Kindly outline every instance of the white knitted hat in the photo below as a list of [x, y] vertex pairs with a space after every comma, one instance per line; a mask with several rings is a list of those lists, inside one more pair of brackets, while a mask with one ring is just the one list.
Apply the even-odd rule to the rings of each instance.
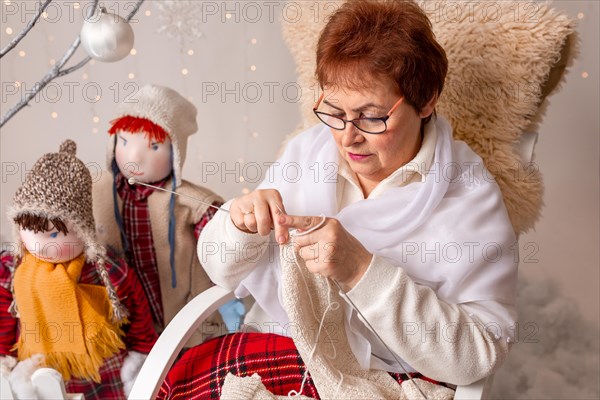
[[[176, 91], [167, 87], [156, 85], [145, 85], [133, 97], [120, 104], [118, 110], [118, 118], [128, 116], [147, 119], [165, 130], [172, 142], [173, 170], [176, 186], [181, 186], [181, 171], [185, 159], [188, 137], [199, 129], [196, 121], [197, 113], [196, 107]], [[111, 135], [109, 142], [109, 149], [107, 153], [108, 170], [111, 170], [114, 157], [114, 151], [116, 139], [116, 135]]]

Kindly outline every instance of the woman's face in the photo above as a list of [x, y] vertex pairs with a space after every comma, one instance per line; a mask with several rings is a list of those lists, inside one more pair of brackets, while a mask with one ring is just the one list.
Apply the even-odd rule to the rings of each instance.
[[[381, 134], [369, 134], [361, 131], [352, 124], [347, 122], [345, 130], [331, 130], [341, 156], [347, 161], [351, 169], [355, 172], [366, 195], [380, 182], [400, 167], [412, 160], [420, 148], [421, 144], [421, 118], [428, 115], [423, 113], [431, 112], [428, 108], [419, 115], [412, 106], [402, 102], [387, 121], [387, 130]], [[318, 110], [349, 120], [364, 117], [384, 117], [400, 98], [388, 85], [378, 84], [367, 90], [358, 91], [340, 88], [324, 90], [324, 99]]]

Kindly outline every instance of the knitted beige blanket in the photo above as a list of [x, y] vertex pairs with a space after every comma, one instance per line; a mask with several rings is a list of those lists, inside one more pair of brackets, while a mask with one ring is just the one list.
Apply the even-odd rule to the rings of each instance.
[[[419, 379], [403, 382], [401, 386], [385, 371], [372, 369], [368, 370], [361, 369], [349, 346], [346, 334], [342, 304], [343, 300], [334, 284], [325, 278], [316, 276], [307, 270], [302, 259], [294, 254], [292, 244], [281, 246], [282, 284], [283, 304], [290, 320], [290, 333], [299, 352], [306, 365], [322, 399], [424, 399], [414, 383], [418, 385], [428, 399], [453, 399], [454, 390]], [[258, 375], [242, 378], [230, 375], [226, 378], [222, 391], [222, 399], [273, 399], [282, 398], [269, 393], [262, 384]]]

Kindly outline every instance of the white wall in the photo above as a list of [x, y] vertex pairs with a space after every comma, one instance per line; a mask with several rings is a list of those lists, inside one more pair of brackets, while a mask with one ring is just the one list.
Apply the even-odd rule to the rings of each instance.
[[[106, 131], [115, 113], [115, 103], [133, 90], [127, 83], [138, 85], [152, 82], [170, 86], [192, 98], [199, 111], [200, 131], [190, 141], [184, 175], [189, 180], [208, 186], [228, 198], [241, 194], [244, 187], [251, 189], [256, 185], [236, 181], [233, 172], [223, 179], [219, 174], [207, 176], [209, 169], [224, 162], [227, 170], [234, 171], [239, 157], [249, 164], [245, 169], [238, 163], [238, 171], [251, 179], [256, 166], [273, 160], [281, 141], [299, 121], [293, 83], [295, 78], [293, 61], [282, 40], [278, 20], [284, 9], [281, 5], [272, 7], [274, 19], [270, 19], [269, 8], [261, 6], [262, 16], [254, 23], [255, 14], [238, 2], [239, 15], [235, 13], [236, 2], [214, 2], [218, 12], [197, 25], [206, 38], [182, 43], [156, 32], [160, 25], [157, 10], [149, 0], [143, 6], [134, 25], [137, 54], [114, 64], [96, 63], [62, 79], [9, 122], [1, 131], [2, 190], [0, 203], [3, 216], [1, 229], [2, 241], [10, 241], [10, 230], [4, 215], [23, 173], [45, 152], [56, 151], [61, 140], [72, 137], [79, 145], [78, 155], [87, 162], [104, 167]], [[587, 318], [598, 325], [599, 305], [599, 142], [599, 16], [600, 4], [595, 1], [559, 1], [554, 4], [574, 17], [580, 12], [581, 55], [573, 66], [562, 91], [550, 97], [546, 117], [541, 127], [536, 159], [545, 179], [546, 191], [544, 215], [535, 231], [522, 237], [522, 255], [530, 254], [537, 262], [521, 264], [521, 273], [534, 280], [546, 276], [558, 281], [567, 296], [574, 297]], [[49, 59], [58, 59], [76, 36], [81, 25], [81, 9], [73, 10], [73, 2], [58, 2], [56, 7], [48, 11], [48, 19], [40, 22], [18, 48], [1, 60], [2, 114], [19, 99], [11, 82], [20, 81], [28, 88], [50, 68]], [[2, 48], [28, 20], [36, 2], [9, 2], [2, 0]], [[120, 1], [122, 16], [134, 2]], [[98, 87], [103, 95], [98, 102], [88, 100], [95, 97]], [[257, 87], [261, 89], [263, 95], [255, 102]], [[114, 2], [104, 2], [110, 10], [115, 10]], [[231, 20], [225, 17], [226, 11], [233, 11]], [[5, 33], [8, 26], [14, 30], [12, 36]], [[180, 74], [183, 67], [189, 70], [188, 76]], [[74, 59], [80, 60], [84, 52], [79, 51]], [[217, 95], [210, 94], [215, 85], [218, 89]], [[59, 113], [56, 119], [51, 118], [51, 112]], [[25, 58], [18, 55], [19, 50], [25, 51]], [[192, 56], [187, 54], [188, 49], [195, 50]], [[269, 87], [275, 88], [270, 99]], [[69, 87], [75, 88], [69, 97]], [[287, 83], [287, 94], [282, 90]]]

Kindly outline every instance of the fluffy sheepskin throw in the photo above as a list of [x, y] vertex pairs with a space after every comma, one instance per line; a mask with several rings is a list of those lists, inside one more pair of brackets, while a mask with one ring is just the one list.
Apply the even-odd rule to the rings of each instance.
[[[540, 106], [544, 98], [561, 80], [566, 66], [571, 62], [573, 22], [568, 16], [551, 8], [548, 3], [519, 1], [490, 1], [422, 0], [418, 2], [430, 17], [436, 37], [447, 53], [449, 68], [444, 91], [437, 107], [437, 112], [447, 117], [454, 129], [454, 137], [468, 143], [482, 158], [500, 186], [515, 232], [519, 234], [530, 229], [539, 217], [542, 205], [543, 184], [540, 172], [535, 165], [522, 162], [517, 149], [521, 134], [527, 129], [535, 129], [541, 115]], [[311, 109], [318, 96], [318, 86], [314, 78], [316, 42], [328, 16], [344, 2], [322, 2], [291, 2], [295, 11], [282, 21], [284, 38], [295, 60], [299, 77], [298, 83], [303, 88], [301, 102], [302, 124], [290, 137], [318, 122]]]

